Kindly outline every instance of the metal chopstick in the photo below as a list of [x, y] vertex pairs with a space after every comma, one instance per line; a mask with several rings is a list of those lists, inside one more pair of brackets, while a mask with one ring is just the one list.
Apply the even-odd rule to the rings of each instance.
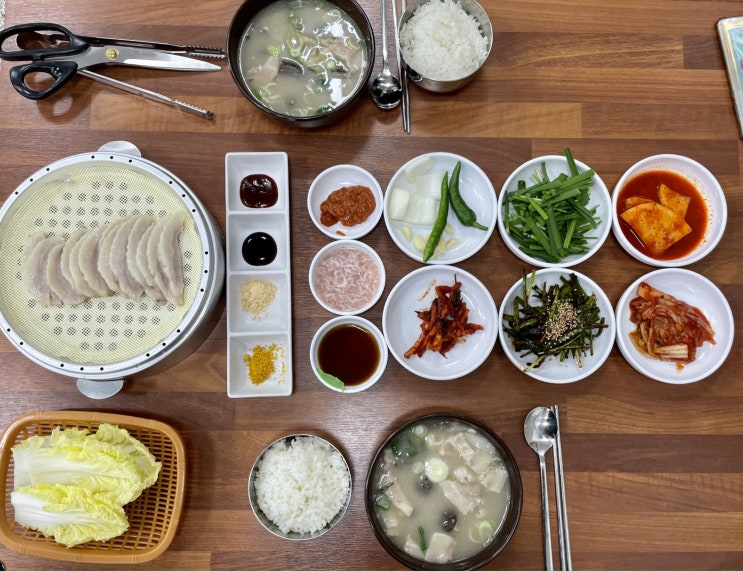
[[[406, 63], [402, 62], [402, 57], [399, 40], [399, 23], [396, 14], [396, 0], [392, 0], [393, 6], [393, 19], [395, 23], [395, 38], [397, 49], [397, 56], [398, 66], [402, 87], [402, 100], [401, 104], [403, 127], [406, 133], [411, 133], [410, 116], [409, 81]], [[401, 0], [401, 4], [402, 14], [406, 9], [406, 0]]]
[[561, 432], [559, 420], [559, 409], [557, 403], [551, 407], [556, 419], [557, 431], [553, 448], [553, 457], [555, 473], [555, 478], [557, 513], [559, 541], [559, 549], [562, 571], [572, 571], [572, 561], [569, 535], [567, 509], [564, 478], [561, 442]]
[[152, 91], [118, 80], [91, 71], [86, 69], [80, 69], [77, 73], [111, 87], [158, 102], [170, 105], [187, 112], [209, 120], [214, 119], [214, 113], [208, 110], [200, 108], [188, 103], [173, 99], [165, 95]]

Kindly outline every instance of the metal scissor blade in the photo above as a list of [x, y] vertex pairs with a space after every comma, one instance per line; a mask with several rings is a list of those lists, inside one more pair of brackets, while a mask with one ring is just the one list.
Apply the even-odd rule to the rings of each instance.
[[202, 60], [153, 50], [121, 46], [102, 45], [100, 46], [90, 46], [87, 51], [77, 56], [69, 56], [65, 58], [75, 61], [81, 69], [100, 64], [112, 64], [181, 71], [213, 71], [220, 70], [221, 66]]
[[226, 58], [226, 53], [224, 49], [215, 47], [191, 46], [158, 42], [100, 37], [80, 36], [91, 45], [98, 46], [123, 46], [137, 48], [156, 50], [176, 55], [207, 57], [222, 59]]
[[222, 69], [219, 65], [198, 59], [169, 53], [165, 53], [154, 50], [131, 48], [122, 46], [114, 48], [121, 52], [121, 59], [119, 63], [126, 65], [173, 70], [188, 71], [214, 71]]

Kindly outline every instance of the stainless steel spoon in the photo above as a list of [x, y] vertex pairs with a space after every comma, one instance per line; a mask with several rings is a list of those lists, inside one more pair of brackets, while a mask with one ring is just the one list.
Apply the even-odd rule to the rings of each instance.
[[387, 40], [387, 25], [386, 4], [387, 0], [382, 0], [381, 7], [382, 47], [382, 70], [374, 79], [371, 86], [371, 95], [372, 99], [377, 106], [382, 109], [392, 109], [399, 105], [402, 99], [402, 87], [399, 79], [392, 74], [389, 68], [389, 58]]
[[540, 465], [540, 479], [542, 499], [542, 513], [545, 565], [546, 571], [553, 571], [553, 566], [551, 536], [548, 495], [546, 459], [545, 454], [552, 448], [555, 438], [554, 425], [550, 420], [550, 410], [545, 407], [537, 407], [528, 413], [524, 425], [524, 432], [525, 438], [530, 447], [538, 454]]

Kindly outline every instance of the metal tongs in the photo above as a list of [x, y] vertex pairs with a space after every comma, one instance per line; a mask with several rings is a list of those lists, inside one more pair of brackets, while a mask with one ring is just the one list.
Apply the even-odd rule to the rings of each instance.
[[[15, 61], [22, 60], [32, 60], [27, 64], [14, 67], [10, 70], [11, 82], [16, 90], [25, 97], [36, 100], [44, 98], [56, 92], [75, 74], [79, 74], [114, 88], [155, 101], [167, 104], [207, 119], [214, 118], [212, 112], [146, 89], [102, 75], [88, 68], [103, 65], [121, 65], [183, 71], [217, 71], [221, 66], [194, 59], [190, 56], [224, 59], [225, 51], [219, 48], [190, 46], [146, 41], [76, 35], [61, 25], [52, 23], [37, 23], [13, 26], [0, 32], [0, 59]], [[26, 81], [34, 74], [47, 75], [52, 83], [39, 89]], [[19, 50], [5, 50], [4, 42], [14, 37]]]

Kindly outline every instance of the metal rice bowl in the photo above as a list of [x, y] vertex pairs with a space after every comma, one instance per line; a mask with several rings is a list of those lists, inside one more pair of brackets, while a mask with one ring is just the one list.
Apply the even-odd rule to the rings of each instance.
[[[352, 494], [353, 484], [351, 470], [343, 453], [333, 444], [327, 440], [316, 435], [305, 433], [297, 433], [284, 436], [274, 441], [264, 448], [253, 463], [248, 480], [248, 495], [251, 508], [260, 524], [268, 531], [274, 535], [281, 538], [296, 541], [303, 541], [313, 539], [324, 535], [337, 525], [346, 513]], [[262, 461], [267, 452], [280, 442], [290, 442], [298, 438], [310, 438], [325, 444], [343, 460], [349, 479], [349, 487], [348, 494], [341, 508], [329, 522], [321, 529], [312, 533], [284, 532], [272, 521], [266, 516], [259, 506], [255, 483], [257, 474]]]
[[[477, 70], [461, 78], [449, 80], [442, 80], [424, 76], [405, 62], [409, 79], [421, 88], [429, 91], [443, 93], [455, 91], [463, 87], [472, 81], [482, 68], [489, 57], [493, 42], [493, 29], [489, 16], [482, 6], [475, 0], [457, 0], [465, 12], [476, 19], [479, 24], [481, 33], [487, 39], [487, 52], [483, 62]], [[420, 6], [432, 0], [415, 0], [407, 6], [400, 19], [398, 27], [398, 34]], [[404, 60], [404, 53], [401, 54]]]

